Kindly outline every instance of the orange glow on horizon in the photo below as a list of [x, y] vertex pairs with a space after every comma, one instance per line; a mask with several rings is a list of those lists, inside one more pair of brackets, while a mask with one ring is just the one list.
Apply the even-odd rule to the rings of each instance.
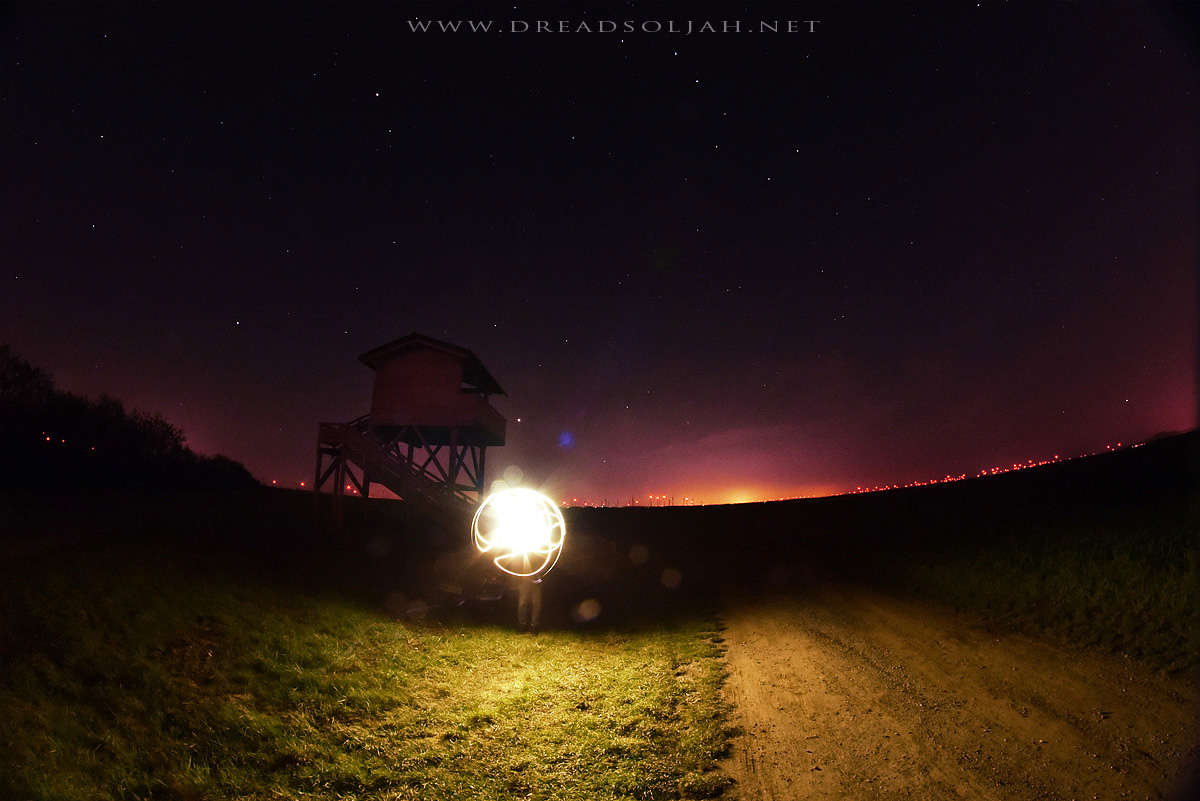
[[996, 466], [970, 473], [950, 474], [940, 478], [885, 485], [859, 485], [811, 484], [798, 487], [767, 487], [748, 485], [733, 487], [716, 485], [698, 489], [691, 487], [684, 491], [669, 492], [646, 492], [624, 498], [614, 503], [611, 498], [597, 501], [576, 495], [562, 501], [562, 506], [629, 507], [716, 505], [807, 499], [883, 491], [931, 485], [996, 475], [1112, 452], [1125, 448], [1139, 448], [1143, 443], [1129, 445], [1122, 440], [1091, 453], [1086, 453], [1073, 457], [1064, 457], [1060, 454], [1040, 459], [1031, 459], [1006, 466]]

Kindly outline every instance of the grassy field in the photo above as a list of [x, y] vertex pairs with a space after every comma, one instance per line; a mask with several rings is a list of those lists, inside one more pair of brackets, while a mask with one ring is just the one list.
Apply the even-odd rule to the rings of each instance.
[[961, 491], [929, 496], [944, 508], [924, 515], [940, 530], [932, 536], [917, 536], [914, 558], [898, 561], [897, 582], [991, 622], [1122, 655], [1168, 673], [1200, 670], [1200, 433], [1192, 431], [1121, 451], [1004, 476], [995, 481], [963, 482]]
[[11, 556], [2, 562], [0, 642], [0, 797], [7, 799], [246, 798], [529, 798], [586, 799], [712, 797], [727, 783], [714, 767], [730, 736], [719, 691], [723, 676], [719, 633], [705, 614], [605, 626], [557, 627], [536, 636], [518, 634], [492, 611], [465, 607], [415, 620], [392, 618], [378, 606], [352, 599], [335, 581], [324, 587], [278, 559], [271, 580], [262, 580], [261, 553], [237, 565], [217, 551], [194, 548], [206, 525], [193, 519], [187, 545], [150, 536], [171, 510], [162, 503], [136, 523], [142, 533], [131, 539], [112, 536]]
[[936, 551], [923, 551], [923, 558], [899, 562], [892, 583], [990, 621], [1033, 633], [1047, 633], [1072, 643], [1123, 654], [1156, 669], [1179, 672], [1200, 668], [1200, 528], [1194, 505], [1110, 511], [1103, 516], [1084, 515], [1044, 521], [1023, 519], [1002, 521], [984, 538], [948, 542]]
[[402, 503], [348, 501], [347, 528], [336, 532], [315, 523], [311, 495], [267, 490], [218, 494], [7, 496], [0, 504], [0, 799], [489, 798], [605, 799], [715, 797], [728, 782], [715, 767], [732, 734], [721, 698], [723, 640], [716, 624], [721, 593], [792, 592], [815, 580], [859, 581], [948, 604], [975, 618], [1125, 655], [1159, 669], [1180, 672], [1200, 667], [1200, 513], [1179, 455], [1194, 436], [1151, 449], [977, 482], [811, 501], [717, 507], [568, 510], [571, 543], [546, 585], [547, 631], [535, 638], [514, 632], [512, 600], [457, 604], [443, 568], [454, 538], [405, 518]]

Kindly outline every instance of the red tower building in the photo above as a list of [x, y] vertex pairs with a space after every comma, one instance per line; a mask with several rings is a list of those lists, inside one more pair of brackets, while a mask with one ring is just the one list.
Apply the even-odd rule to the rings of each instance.
[[379, 483], [427, 514], [453, 526], [470, 519], [484, 492], [486, 449], [505, 443], [506, 421], [490, 403], [489, 396], [506, 394], [472, 351], [415, 332], [362, 354], [358, 359], [376, 372], [369, 413], [348, 423], [319, 425], [315, 492], [333, 479], [332, 492], [339, 498], [349, 485], [367, 497], [372, 483]]

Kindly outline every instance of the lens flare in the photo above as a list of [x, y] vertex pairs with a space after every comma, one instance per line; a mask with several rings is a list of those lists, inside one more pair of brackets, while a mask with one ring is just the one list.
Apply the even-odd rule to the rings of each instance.
[[521, 488], [513, 488], [494, 493], [485, 499], [475, 514], [472, 529], [476, 546], [482, 553], [495, 554], [492, 561], [502, 570], [517, 577], [531, 577], [543, 575], [553, 567], [560, 555], [565, 534], [565, 522], [560, 510], [550, 499], [532, 490]]

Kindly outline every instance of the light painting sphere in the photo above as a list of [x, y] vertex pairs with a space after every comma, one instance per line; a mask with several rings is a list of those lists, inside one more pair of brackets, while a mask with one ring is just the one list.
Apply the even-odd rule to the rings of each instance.
[[516, 577], [538, 577], [548, 572], [559, 559], [565, 534], [565, 521], [559, 508], [549, 498], [535, 491], [523, 488], [514, 488], [501, 491], [488, 496], [478, 508], [472, 524], [473, 537], [477, 548], [482, 552], [490, 555], [498, 568]]

